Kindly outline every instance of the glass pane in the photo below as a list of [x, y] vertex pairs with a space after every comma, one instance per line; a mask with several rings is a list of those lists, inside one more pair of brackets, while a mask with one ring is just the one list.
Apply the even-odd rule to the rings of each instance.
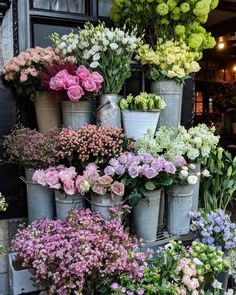
[[112, 6], [112, 0], [99, 0], [98, 2], [98, 6], [99, 16], [108, 17], [109, 15], [110, 10]]
[[51, 11], [66, 12], [74, 13], [85, 14], [85, 0], [42, 0], [33, 0], [33, 7], [35, 8], [49, 10]]

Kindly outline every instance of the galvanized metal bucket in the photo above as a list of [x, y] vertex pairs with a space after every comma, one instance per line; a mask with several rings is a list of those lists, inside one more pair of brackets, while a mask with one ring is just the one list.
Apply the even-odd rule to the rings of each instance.
[[92, 194], [91, 197], [91, 208], [93, 212], [99, 212], [104, 219], [107, 220], [111, 219], [112, 215], [110, 209], [110, 208], [114, 206], [115, 207], [119, 210], [120, 207], [121, 209], [122, 197], [118, 196], [117, 195], [113, 200], [110, 194], [108, 194], [101, 196], [94, 194]]
[[178, 128], [180, 124], [181, 118], [182, 101], [183, 91], [183, 84], [177, 82], [173, 80], [165, 80], [161, 81], [152, 81], [151, 84], [151, 92], [152, 92], [161, 96], [164, 100], [167, 106], [161, 112], [158, 126], [160, 127], [162, 126]]
[[164, 223], [165, 209], [165, 194], [164, 189], [161, 189], [160, 207], [159, 211], [158, 224], [158, 231], [160, 231], [164, 228], [165, 222]]
[[136, 235], [144, 240], [144, 242], [153, 242], [156, 240], [158, 224], [159, 212], [160, 206], [161, 190], [157, 190], [153, 191], [149, 191], [148, 193], [149, 197], [142, 200], [134, 207], [133, 208], [133, 220], [134, 228]]
[[39, 219], [47, 218], [52, 219], [55, 217], [55, 211], [54, 192], [48, 188], [38, 184], [33, 183], [32, 180], [32, 176], [33, 170], [26, 170], [26, 178], [21, 177], [20, 179], [26, 183], [27, 193], [27, 199], [28, 217], [28, 221], [29, 225], [32, 221]]
[[171, 187], [167, 189], [168, 201], [168, 213], [167, 228], [170, 233], [173, 234], [183, 235], [188, 233], [190, 229], [190, 214], [189, 214], [192, 209], [192, 198], [193, 190], [191, 185], [187, 185], [183, 186], [171, 186]]
[[114, 94], [105, 94], [99, 97], [99, 106], [98, 106], [96, 115], [97, 119], [97, 126], [102, 127], [111, 127], [115, 128], [116, 127], [121, 128], [121, 114], [120, 109], [118, 105], [121, 98], [121, 96]]
[[62, 101], [62, 109], [63, 123], [64, 127], [80, 128], [83, 126], [92, 122], [93, 108], [92, 102], [88, 100], [82, 100], [75, 103], [70, 101]]
[[144, 135], [145, 132], [149, 129], [151, 129], [154, 135], [155, 132], [157, 127], [158, 119], [159, 121], [160, 112], [131, 111], [125, 110], [126, 111], [122, 111], [122, 119], [124, 131], [126, 134], [128, 138], [134, 138], [135, 140]]
[[85, 198], [81, 195], [78, 193], [75, 194], [71, 196], [65, 194], [60, 192], [61, 191], [55, 190], [55, 195], [56, 211], [56, 215], [57, 219], [65, 220], [68, 212], [73, 209], [81, 209], [86, 207], [85, 204]]

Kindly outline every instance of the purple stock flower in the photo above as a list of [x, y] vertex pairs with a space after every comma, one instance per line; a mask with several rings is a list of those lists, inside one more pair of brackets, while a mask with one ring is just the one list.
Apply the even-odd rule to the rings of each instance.
[[151, 167], [152, 167], [158, 172], [159, 172], [163, 169], [165, 162], [165, 160], [163, 158], [159, 157], [157, 159], [153, 159], [155, 160], [151, 163]]
[[120, 164], [116, 166], [115, 169], [116, 174], [121, 175], [123, 175], [124, 174], [126, 170], [124, 165], [120, 165]]
[[132, 165], [128, 168], [128, 172], [131, 177], [131, 178], [135, 178], [139, 176], [140, 168], [140, 167], [133, 165]]
[[157, 175], [158, 174], [155, 170], [155, 169], [151, 167], [146, 167], [148, 168], [144, 168], [142, 172], [145, 177], [149, 179], [155, 178]]
[[142, 161], [146, 164], [151, 164], [153, 162], [154, 158], [150, 153], [145, 153], [147, 154], [143, 154], [142, 157]]
[[186, 161], [183, 156], [176, 156], [173, 161], [172, 161], [175, 166], [178, 167], [186, 166], [187, 165]]
[[164, 168], [165, 172], [173, 174], [176, 172], [176, 168], [174, 164], [171, 162], [166, 161], [164, 164]]
[[104, 170], [104, 172], [105, 174], [110, 176], [114, 175], [115, 171], [115, 169], [111, 166], [107, 166]]

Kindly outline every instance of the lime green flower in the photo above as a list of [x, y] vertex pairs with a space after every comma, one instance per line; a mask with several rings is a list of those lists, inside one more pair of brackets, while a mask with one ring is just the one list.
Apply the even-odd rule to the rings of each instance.
[[209, 35], [206, 41], [204, 48], [206, 49], [210, 49], [215, 47], [216, 43], [215, 38]]
[[201, 35], [195, 33], [191, 34], [191, 35], [188, 40], [190, 42], [188, 42], [190, 47], [194, 49], [196, 49], [200, 48], [200, 47], [202, 44], [203, 40], [201, 36]]
[[196, 16], [200, 17], [204, 17], [208, 15], [210, 11], [210, 8], [211, 0], [202, 0], [198, 2], [193, 10], [193, 12]]
[[170, 11], [174, 9], [176, 7], [177, 3], [175, 0], [167, 0], [167, 4], [169, 8]]
[[218, 5], [219, 4], [219, 0], [211, 0], [210, 9], [211, 10], [215, 9]]
[[156, 11], [159, 15], [163, 16], [168, 14], [169, 10], [169, 9], [168, 5], [164, 3], [161, 3], [156, 7]]
[[180, 9], [182, 13], [186, 13], [190, 11], [190, 7], [189, 3], [185, 2], [180, 5]]
[[175, 28], [175, 34], [180, 36], [185, 34], [185, 26], [181, 25], [177, 25]]

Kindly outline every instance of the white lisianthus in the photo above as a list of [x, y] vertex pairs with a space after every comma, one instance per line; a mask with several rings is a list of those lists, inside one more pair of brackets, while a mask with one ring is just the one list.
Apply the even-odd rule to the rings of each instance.
[[106, 33], [106, 37], [109, 38], [107, 39], [111, 41], [112, 40], [114, 36], [114, 32], [110, 31], [107, 31]]
[[210, 170], [205, 169], [200, 173], [205, 177], [210, 177], [211, 175], [209, 171]]
[[100, 50], [100, 46], [96, 45], [94, 45], [91, 49], [95, 52], [101, 51]]
[[57, 47], [59, 49], [63, 49], [67, 46], [65, 42], [61, 42]]
[[91, 56], [88, 50], [85, 50], [83, 53], [83, 59], [84, 59], [88, 60], [90, 57]]
[[99, 62], [97, 61], [93, 61], [95, 62], [90, 63], [90, 67], [93, 68], [97, 68], [99, 66]]
[[118, 44], [116, 43], [112, 43], [109, 45], [112, 50], [116, 50], [118, 48]]
[[212, 284], [212, 287], [215, 289], [222, 289], [222, 283], [221, 283], [217, 280], [215, 279]]
[[83, 41], [80, 43], [82, 47], [83, 46], [85, 48], [87, 48], [89, 46], [88, 42], [84, 41]]
[[180, 173], [181, 177], [186, 178], [188, 177], [188, 171], [186, 170], [181, 170]]
[[186, 166], [182, 166], [181, 169], [187, 171], [188, 171], [188, 167]]
[[187, 177], [187, 180], [188, 184], [193, 185], [197, 183], [198, 179], [199, 178], [195, 175], [191, 175]]
[[127, 44], [128, 43], [128, 39], [127, 38], [123, 38], [121, 41], [123, 45]]
[[189, 163], [189, 169], [194, 170], [196, 168], [196, 164], [195, 166], [192, 162], [190, 165]]
[[100, 55], [101, 54], [97, 53], [93, 56], [93, 61], [98, 61], [100, 59]]
[[104, 39], [103, 37], [102, 42], [104, 46], [108, 46], [110, 42], [108, 42], [110, 41], [105, 38]]

